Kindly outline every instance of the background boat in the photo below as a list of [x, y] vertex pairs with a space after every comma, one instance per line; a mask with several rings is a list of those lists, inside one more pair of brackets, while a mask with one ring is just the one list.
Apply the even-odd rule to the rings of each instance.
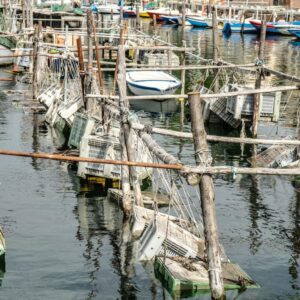
[[136, 95], [156, 95], [171, 94], [175, 93], [176, 89], [180, 87], [181, 83], [177, 78], [167, 73], [160, 71], [133, 71], [126, 73], [126, 81], [130, 91]]

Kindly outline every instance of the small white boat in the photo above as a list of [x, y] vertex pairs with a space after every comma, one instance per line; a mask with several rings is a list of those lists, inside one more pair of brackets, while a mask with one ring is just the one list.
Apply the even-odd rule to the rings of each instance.
[[120, 9], [118, 5], [112, 4], [107, 4], [105, 5], [98, 5], [97, 8], [98, 12], [102, 14], [120, 14]]
[[176, 89], [181, 86], [181, 81], [175, 77], [167, 73], [160, 71], [128, 71], [126, 74], [126, 81], [130, 91], [135, 95], [143, 96], [146, 95], [158, 95], [171, 94], [175, 93]]

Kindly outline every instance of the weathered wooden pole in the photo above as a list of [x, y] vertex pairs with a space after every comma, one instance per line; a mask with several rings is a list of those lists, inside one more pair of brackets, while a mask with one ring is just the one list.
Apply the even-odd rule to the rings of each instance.
[[183, 0], [182, 3], [182, 40], [185, 40], [185, 21], [186, 15], [185, 17], [186, 13], [186, 0]]
[[33, 99], [37, 99], [37, 64], [38, 56], [39, 38], [39, 26], [35, 26], [34, 30], [33, 43], [33, 49], [32, 68], [32, 97]]
[[[125, 216], [129, 216], [132, 211], [132, 204], [130, 196], [130, 183], [129, 166], [122, 166], [121, 169], [122, 191], [123, 195], [122, 200], [123, 207], [123, 211]], [[124, 105], [124, 103], [126, 96], [126, 84], [124, 88], [124, 85], [123, 83], [125, 79], [124, 77], [123, 79], [124, 73], [122, 69], [125, 63], [125, 56], [123, 61], [124, 47], [122, 41], [120, 41], [118, 53], [118, 66], [115, 67], [118, 71], [117, 76], [117, 80], [119, 87], [119, 96], [120, 106]], [[121, 150], [121, 160], [128, 159], [126, 147], [125, 136], [124, 130], [121, 126], [120, 138]], [[121, 29], [122, 31], [122, 26]]]
[[[263, 76], [263, 69], [260, 67], [263, 66], [264, 54], [264, 48], [266, 33], [266, 17], [264, 14], [264, 19], [263, 19], [261, 28], [260, 39], [258, 54], [258, 61], [259, 67], [255, 84], [255, 89], [257, 89], [261, 88], [261, 80]], [[254, 95], [253, 111], [253, 115], [252, 134], [253, 138], [256, 138], [257, 136], [258, 125], [261, 107], [262, 98], [260, 93]]]
[[[217, 64], [219, 59], [219, 42], [218, 23], [217, 12], [214, 6], [213, 8], [212, 14], [213, 32], [213, 59], [215, 64]], [[218, 69], [214, 71], [214, 91], [217, 92], [219, 91], [219, 86], [218, 75]]]
[[81, 82], [82, 92], [83, 100], [85, 104], [85, 108], [86, 110], [86, 106], [85, 91], [84, 89], [85, 87], [84, 83], [85, 79], [85, 70], [83, 54], [82, 47], [81, 39], [79, 36], [76, 41], [77, 45], [78, 59], [79, 63], [79, 67]]
[[218, 23], [217, 12], [214, 6], [213, 8], [212, 16], [212, 20], [213, 38], [213, 58], [214, 62], [218, 62], [219, 56], [219, 40], [218, 27]]
[[[172, 66], [172, 52], [173, 51], [169, 50], [167, 52], [168, 66]], [[171, 42], [170, 33], [168, 30], [166, 33], [166, 39], [168, 44], [172, 43]], [[171, 73], [172, 73], [172, 71], [168, 71]]]
[[242, 22], [241, 33], [243, 36], [244, 32], [245, 23], [246, 15], [246, 11], [243, 11], [242, 18]]
[[24, 30], [27, 26], [26, 18], [27, 16], [26, 11], [25, 7], [26, 9], [25, 1], [26, 3], [26, 0], [22, 0], [21, 4], [22, 10], [22, 29]]
[[[92, 82], [93, 70], [93, 40], [92, 36], [93, 28], [91, 10], [87, 8], [86, 14], [87, 12], [87, 35], [88, 55], [87, 75], [85, 79], [85, 92], [86, 94], [91, 93]], [[86, 109], [89, 111], [91, 108], [91, 103], [90, 99], [86, 99]]]
[[[222, 272], [219, 245], [219, 238], [217, 225], [214, 198], [215, 198], [213, 181], [211, 175], [203, 174], [199, 186], [201, 198], [201, 203], [204, 226], [204, 230], [206, 245], [206, 249], [208, 261], [208, 266], [209, 280], [212, 297], [212, 299], [225, 299], [225, 295], [222, 276]], [[199, 166], [209, 166], [211, 163], [211, 159], [206, 138], [206, 134], [202, 117], [202, 104], [199, 92], [189, 93], [189, 98], [191, 119], [191, 123], [193, 135], [196, 160], [196, 164]]]
[[[184, 122], [185, 118], [185, 105], [184, 98], [181, 98], [180, 101], [180, 119], [181, 129], [183, 129]], [[185, 81], [186, 73], [185, 69], [182, 69], [181, 74], [181, 93], [182, 95], [185, 94]], [[185, 67], [186, 59], [186, 51], [183, 51], [182, 53], [181, 66], [184, 67]], [[185, 47], [186, 47], [186, 42], [184, 39], [182, 42], [182, 46]]]
[[156, 16], [154, 13], [153, 18], [153, 23], [154, 29], [154, 33], [156, 36], [157, 24]]
[[[129, 171], [127, 166], [122, 166], [122, 180], [123, 202], [125, 205], [124, 210], [125, 214], [128, 214], [128, 204], [131, 200], [130, 195], [129, 197], [130, 191], [129, 176], [130, 176], [136, 200], [137, 205], [143, 206], [143, 201], [137, 171], [135, 167], [129, 167]], [[121, 108], [129, 110], [129, 103], [126, 96], [126, 72], [125, 53], [125, 49], [123, 43], [123, 38], [121, 35], [118, 53], [118, 73], [117, 80], [119, 92], [119, 99]], [[123, 114], [122, 127], [123, 139], [124, 143], [121, 143], [122, 147], [122, 156], [126, 157], [131, 161], [135, 161], [135, 152], [132, 137], [132, 133], [129, 126], [127, 119], [127, 115]], [[126, 184], [123, 188], [123, 174], [125, 175], [124, 179]]]
[[139, 31], [141, 29], [141, 25], [140, 12], [140, 8], [138, 4], [136, 6], [136, 27]]
[[102, 93], [105, 93], [104, 88], [104, 83], [102, 77], [101, 65], [100, 61], [99, 52], [99, 45], [97, 35], [96, 28], [93, 16], [91, 16], [92, 20], [93, 32], [94, 36], [95, 50], [96, 51], [95, 53], [97, 65], [98, 71], [98, 77], [100, 88]]

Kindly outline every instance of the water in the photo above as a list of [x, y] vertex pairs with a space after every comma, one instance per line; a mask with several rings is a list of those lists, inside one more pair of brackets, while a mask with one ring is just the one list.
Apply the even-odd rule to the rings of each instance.
[[[4, 230], [7, 244], [6, 271], [3, 275], [0, 290], [0, 299], [172, 299], [155, 277], [151, 265], [132, 264], [132, 255], [136, 246], [122, 242], [122, 236], [127, 234], [122, 228], [122, 214], [117, 204], [109, 201], [102, 195], [99, 187], [80, 182], [73, 167], [66, 164], [52, 161], [0, 156], [0, 178], [1, 200], [0, 223]], [[300, 299], [300, 280], [298, 276], [300, 259], [300, 196], [293, 187], [291, 177], [251, 176], [238, 175], [235, 181], [230, 174], [215, 177], [216, 206], [221, 240], [230, 259], [237, 263], [261, 285], [260, 289], [248, 290], [240, 294], [229, 293], [229, 298], [248, 299]], [[52, 130], [39, 126], [42, 116], [25, 115], [21, 108], [14, 106], [2, 90], [15, 88], [13, 84], [1, 82], [0, 109], [0, 148], [28, 151], [55, 152], [63, 142], [62, 137]], [[289, 43], [290, 37], [269, 37], [266, 43], [267, 63], [276, 69], [299, 76], [299, 46]], [[234, 35], [228, 38], [220, 36], [220, 53], [223, 58], [231, 62], [248, 63], [255, 61], [257, 47], [257, 37], [253, 35]], [[246, 148], [243, 156], [239, 145], [216, 143], [210, 145], [216, 165], [246, 165], [250, 150]], [[163, 114], [170, 108], [166, 107], [155, 106], [155, 113], [138, 112], [143, 122], [166, 128], [179, 129], [179, 114]], [[156, 136], [162, 146], [186, 163], [193, 163], [193, 146], [190, 141]], [[197, 52], [209, 58], [212, 50], [210, 30], [186, 30], [187, 45], [197, 46]], [[271, 126], [265, 124], [259, 127], [261, 135], [285, 135], [295, 130], [285, 126]], [[170, 30], [173, 42], [180, 42], [180, 31], [175, 28], [161, 28], [161, 35]], [[207, 129], [212, 133], [237, 135], [216, 125]], [[198, 299], [209, 299], [209, 295], [203, 295]], [[195, 191], [189, 188], [196, 202]], [[190, 80], [202, 75], [197, 73]], [[289, 109], [292, 115], [292, 106], [286, 105]]]

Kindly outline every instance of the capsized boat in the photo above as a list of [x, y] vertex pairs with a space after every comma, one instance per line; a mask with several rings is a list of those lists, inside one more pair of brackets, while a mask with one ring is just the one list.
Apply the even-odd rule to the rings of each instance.
[[176, 89], [181, 86], [181, 81], [175, 77], [165, 72], [161, 71], [128, 71], [126, 74], [126, 81], [130, 91], [135, 95], [143, 96], [146, 95], [158, 95], [171, 94], [175, 93]]

